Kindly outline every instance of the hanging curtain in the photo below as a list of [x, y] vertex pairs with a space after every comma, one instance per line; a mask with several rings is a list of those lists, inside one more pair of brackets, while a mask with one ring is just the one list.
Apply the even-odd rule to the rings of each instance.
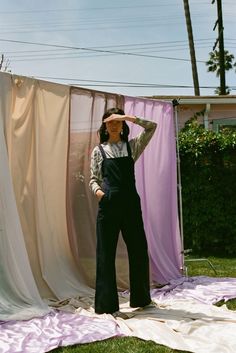
[[[32, 272], [41, 296], [45, 298], [54, 297], [61, 299], [78, 296], [92, 295], [95, 281], [95, 255], [96, 241], [95, 230], [97, 207], [97, 201], [88, 186], [90, 173], [89, 168], [91, 151], [98, 142], [97, 131], [101, 123], [101, 118], [106, 109], [117, 106], [125, 109], [126, 113], [139, 115], [157, 121], [158, 129], [147, 148], [136, 164], [137, 184], [142, 200], [144, 219], [149, 245], [153, 282], [164, 283], [180, 275], [181, 260], [176, 199], [176, 167], [172, 104], [126, 97], [124, 106], [124, 97], [118, 95], [75, 88], [71, 90], [68, 86], [51, 83], [8, 74], [8, 83], [4, 82], [4, 92], [0, 93], [5, 105], [1, 104], [2, 121], [6, 139], [9, 163], [17, 207]], [[119, 289], [128, 289], [128, 274], [127, 251], [121, 236], [117, 251], [117, 277]], [[131, 137], [138, 132], [138, 126], [131, 124]], [[6, 86], [10, 94], [6, 94]]]
[[[90, 156], [93, 148], [99, 143], [97, 131], [101, 124], [102, 116], [107, 109], [114, 107], [118, 107], [123, 108], [123, 97], [115, 94], [111, 94], [82, 89], [73, 88], [71, 96], [70, 140], [70, 144], [68, 174], [67, 212], [69, 235], [71, 247], [74, 257], [87, 284], [94, 288], [95, 284], [96, 250], [96, 228], [97, 201], [89, 188], [90, 168]], [[122, 240], [120, 238], [117, 251], [117, 278], [119, 289], [126, 289], [128, 284], [127, 260], [126, 251]]]
[[6, 321], [33, 318], [31, 317], [41, 316], [49, 312], [49, 308], [45, 305], [41, 299], [32, 274], [29, 262], [17, 209], [15, 199], [9, 168], [8, 158], [4, 133], [4, 124], [10, 112], [10, 103], [12, 98], [11, 83], [11, 77], [7, 74], [1, 74], [0, 77], [0, 167], [0, 285], [0, 321]]
[[[144, 217], [149, 244], [153, 282], [165, 283], [174, 278], [180, 277], [181, 255], [177, 208], [176, 179], [176, 156], [172, 104], [153, 100], [132, 98], [126, 97], [124, 106], [119, 96], [93, 91], [73, 88], [71, 102], [70, 147], [69, 157], [67, 211], [71, 249], [87, 283], [94, 288], [95, 274], [96, 224], [97, 202], [88, 187], [90, 173], [89, 168], [91, 151], [98, 142], [97, 131], [101, 124], [102, 115], [106, 109], [116, 106], [123, 108], [127, 114], [139, 115], [157, 121], [158, 129], [144, 153], [138, 161], [136, 170], [138, 188], [141, 194]], [[117, 251], [116, 263], [117, 271], [117, 280], [119, 289], [127, 289], [129, 285], [128, 274], [127, 251], [121, 236], [120, 236]], [[131, 133], [130, 138], [139, 132], [140, 127], [131, 123]], [[156, 215], [157, 204], [160, 209]]]
[[79, 272], [70, 250], [68, 238], [66, 219], [66, 191], [69, 109], [70, 88], [67, 86], [12, 75], [12, 101], [10, 113], [6, 118], [5, 122], [9, 160], [17, 205], [31, 267], [41, 296], [45, 298], [54, 297], [61, 299], [90, 293], [89, 289], [82, 284]]
[[[181, 242], [179, 230], [177, 199], [176, 151], [174, 125], [172, 104], [171, 103], [139, 98], [125, 97], [125, 113], [140, 116], [158, 122], [157, 130], [144, 152], [136, 163], [136, 172], [137, 188], [141, 197], [144, 223], [148, 241], [152, 275], [152, 280], [157, 283], [163, 284], [181, 276], [180, 270], [182, 266], [181, 259]], [[134, 124], [130, 124], [131, 136], [135, 136], [140, 131], [140, 127]]]

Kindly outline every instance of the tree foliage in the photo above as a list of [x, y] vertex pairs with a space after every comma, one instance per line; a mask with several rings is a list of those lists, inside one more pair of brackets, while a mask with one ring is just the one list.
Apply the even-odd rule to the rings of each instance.
[[[206, 63], [206, 64], [208, 67], [208, 72], [215, 72], [217, 77], [221, 76], [220, 75], [220, 56], [219, 51], [215, 50], [215, 51], [209, 53], [210, 58]], [[229, 53], [229, 51], [225, 50], [224, 54], [225, 62], [225, 70], [228, 71], [236, 67], [236, 63], [234, 61], [234, 55]]]
[[236, 171], [236, 132], [228, 129], [223, 130], [219, 133], [207, 130], [198, 124], [196, 116], [188, 122], [183, 130], [179, 134], [179, 142], [181, 165], [182, 195], [183, 211], [183, 227], [185, 243], [185, 248], [191, 248], [195, 254], [229, 256], [236, 256], [236, 185], [235, 181]]
[[[220, 54], [218, 50], [215, 50], [209, 53], [209, 59], [206, 63], [206, 64], [208, 68], [208, 72], [214, 72], [218, 78], [220, 75]], [[235, 68], [235, 72], [236, 70], [236, 65], [235, 58], [233, 54], [230, 54], [228, 50], [225, 50], [224, 53], [224, 63], [225, 71], [228, 71]], [[220, 87], [218, 87], [215, 91], [216, 94], [220, 94]], [[226, 94], [229, 94], [230, 92], [229, 86], [228, 88], [226, 85]]]
[[1, 53], [0, 58], [0, 71], [9, 72], [11, 72], [10, 67], [10, 61], [7, 59], [6, 58], [3, 53], [2, 55]]

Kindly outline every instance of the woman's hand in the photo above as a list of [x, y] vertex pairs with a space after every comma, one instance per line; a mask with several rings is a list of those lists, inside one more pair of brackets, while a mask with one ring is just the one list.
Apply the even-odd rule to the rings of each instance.
[[100, 189], [99, 188], [96, 192], [96, 196], [99, 202], [101, 200], [105, 193]]
[[114, 120], [119, 121], [123, 121], [127, 120], [125, 121], [135, 122], [136, 118], [135, 116], [126, 115], [114, 114], [113, 114], [108, 117], [109, 118], [104, 119], [104, 123], [111, 121], [115, 121]]
[[127, 115], [113, 114], [108, 117], [109, 118], [104, 119], [105, 124], [107, 122], [116, 120], [117, 121], [124, 121], [126, 116]]

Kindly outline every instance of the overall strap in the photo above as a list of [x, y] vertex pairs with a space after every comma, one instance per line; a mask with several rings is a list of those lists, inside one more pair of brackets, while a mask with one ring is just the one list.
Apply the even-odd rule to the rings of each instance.
[[129, 142], [126, 143], [127, 147], [128, 155], [130, 157], [132, 157], [132, 154]]
[[[101, 152], [102, 156], [104, 160], [107, 158], [104, 150], [102, 146], [101, 145], [100, 143], [98, 146]], [[129, 142], [126, 142], [128, 155], [130, 157], [132, 157], [132, 154]]]
[[104, 160], [106, 159], [106, 155], [104, 150], [102, 146], [101, 145], [100, 143], [98, 146], [101, 152], [102, 156]]

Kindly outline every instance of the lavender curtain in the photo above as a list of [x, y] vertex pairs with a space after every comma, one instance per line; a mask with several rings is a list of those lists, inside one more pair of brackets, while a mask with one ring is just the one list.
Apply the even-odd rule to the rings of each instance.
[[[172, 104], [167, 102], [145, 99], [129, 97], [125, 97], [124, 109], [126, 113], [144, 117], [148, 119], [156, 121], [158, 125], [157, 129], [151, 141], [139, 159], [136, 163], [136, 176], [137, 188], [141, 198], [144, 222], [149, 247], [152, 281], [163, 284], [181, 276], [182, 259], [181, 252], [181, 242], [179, 229], [177, 199], [177, 186], [176, 155], [175, 136]], [[139, 131], [140, 127], [134, 124], [130, 125], [131, 131], [131, 137], [136, 135]]]

